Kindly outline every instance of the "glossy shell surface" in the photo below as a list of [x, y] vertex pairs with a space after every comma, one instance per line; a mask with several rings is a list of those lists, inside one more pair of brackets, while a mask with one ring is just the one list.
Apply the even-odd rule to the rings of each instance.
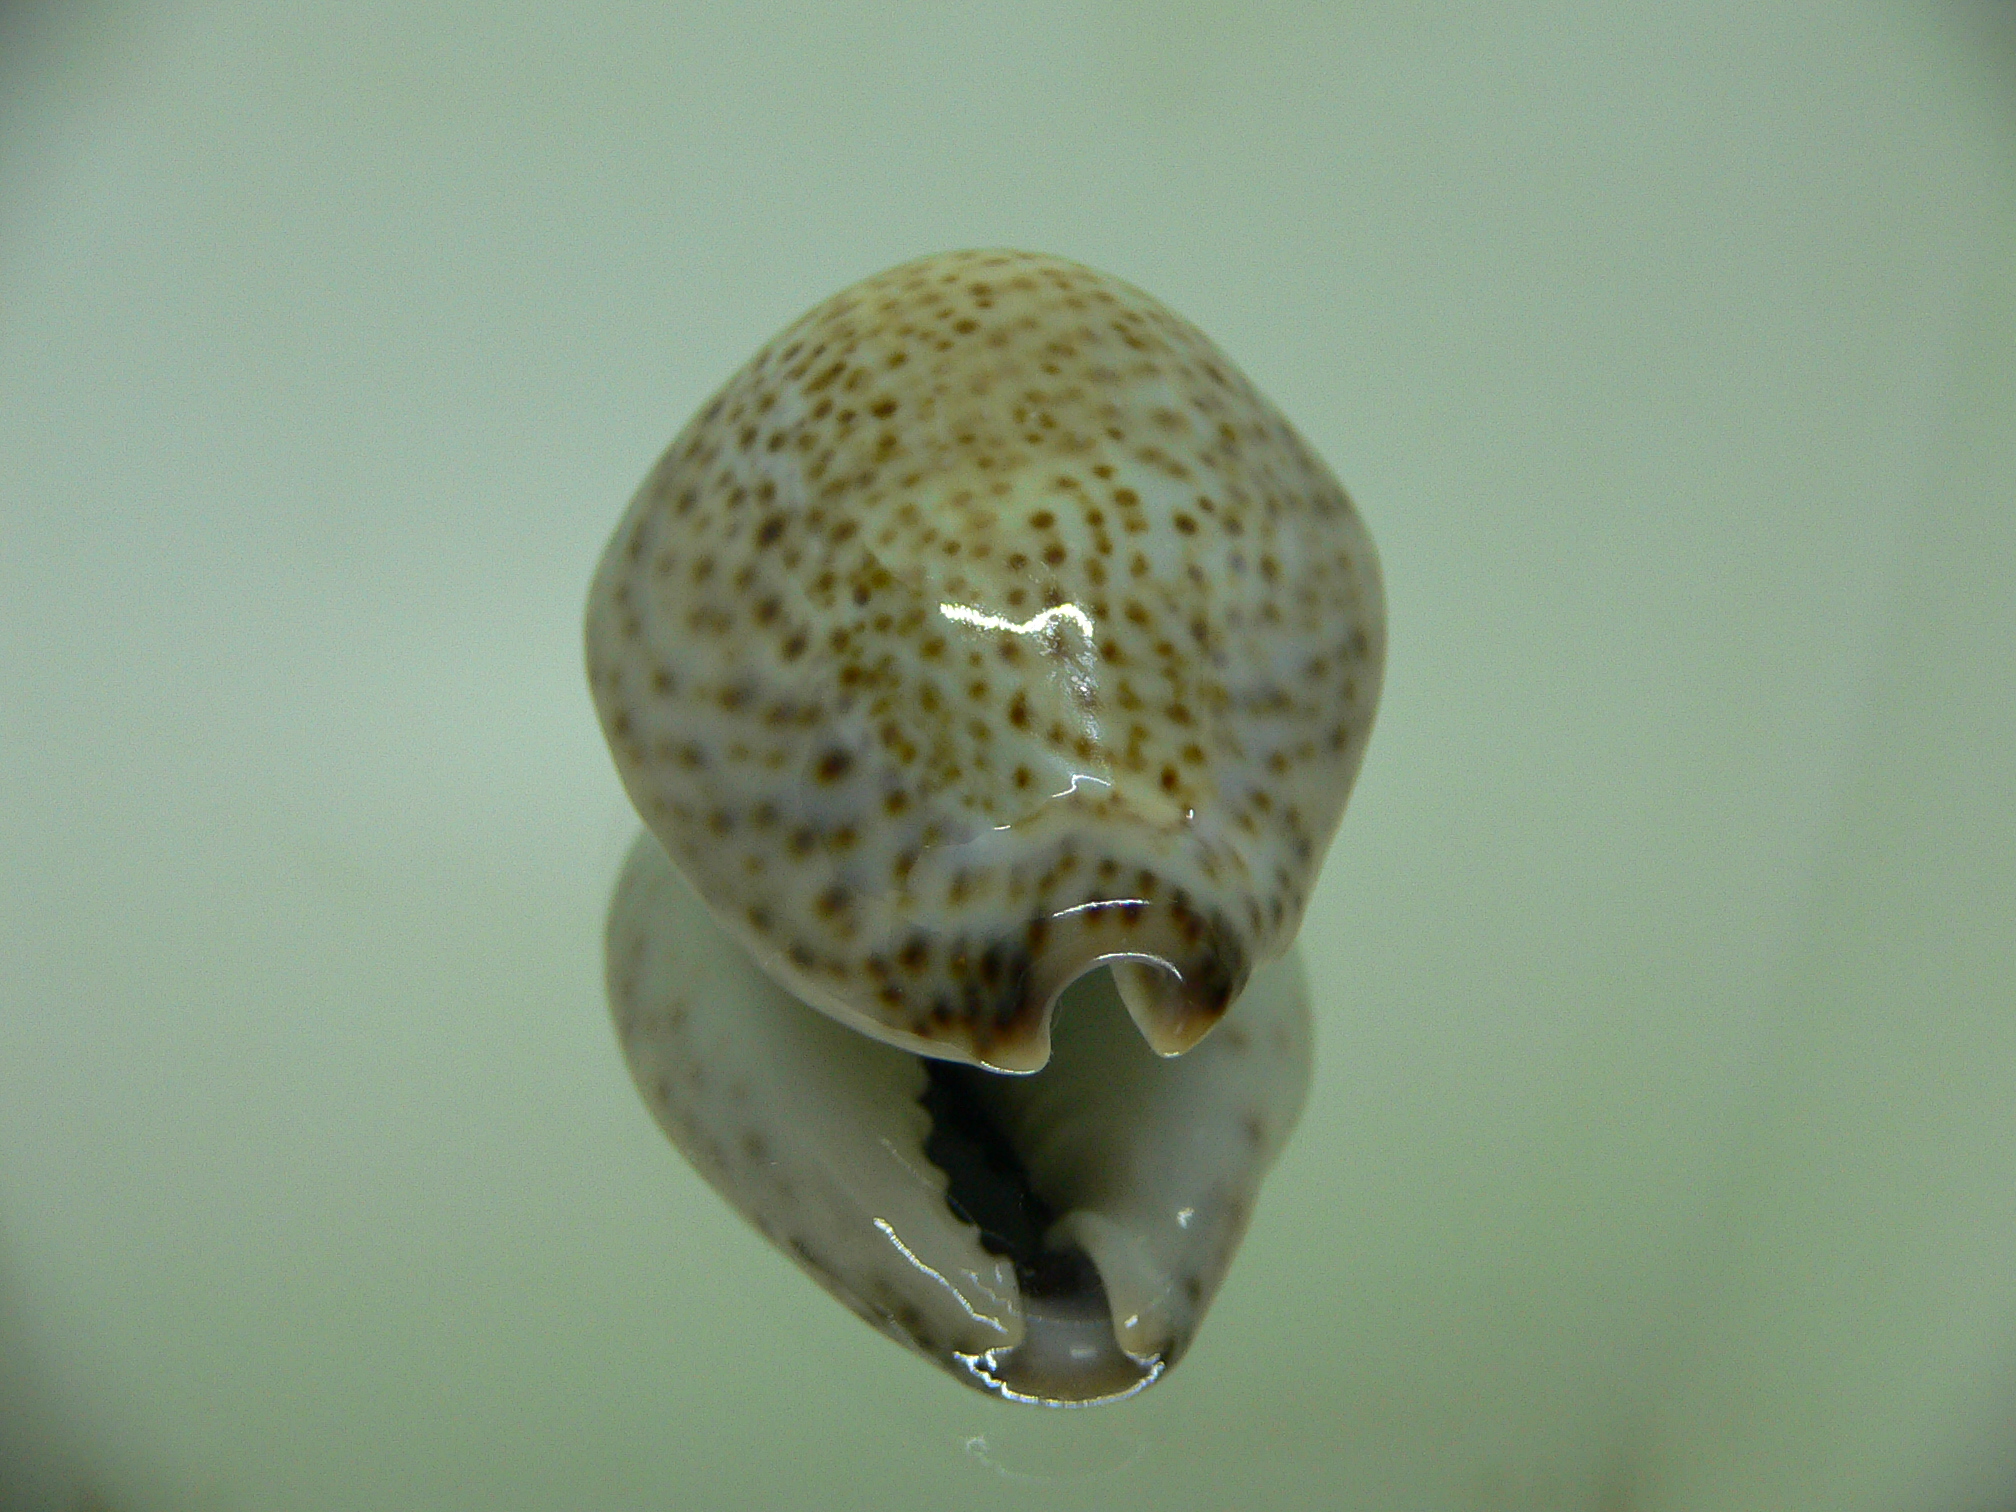
[[[666, 1133], [710, 1184], [779, 1248], [858, 1315], [971, 1386], [1006, 1399], [1055, 1405], [1114, 1400], [1153, 1384], [1187, 1349], [1243, 1235], [1263, 1177], [1299, 1116], [1310, 1077], [1310, 1009], [1296, 955], [1263, 966], [1217, 1033], [1178, 1060], [1158, 1060], [1132, 1028], [1104, 971], [1079, 980], [1059, 1005], [1052, 1061], [1032, 1077], [1001, 1076], [908, 1053], [850, 1031], [785, 994], [712, 919], [653, 838], [635, 844], [609, 909], [607, 986], [620, 1046], [640, 1094]], [[976, 1170], [975, 1128], [997, 1168]]]
[[637, 495], [596, 572], [587, 621], [590, 685], [621, 776], [639, 811], [718, 921], [790, 992], [854, 1028], [926, 1054], [1027, 1073], [1049, 1057], [1051, 1007], [1067, 984], [1101, 963], [1154, 1051], [1180, 1054], [1212, 1028], [1255, 971], [1291, 941], [1366, 745], [1383, 669], [1385, 619], [1375, 550], [1344, 491], [1294, 429], [1199, 331], [1143, 293], [1091, 269], [1044, 255], [997, 251], [942, 254], [879, 273], [819, 305], [763, 347], [678, 436]]

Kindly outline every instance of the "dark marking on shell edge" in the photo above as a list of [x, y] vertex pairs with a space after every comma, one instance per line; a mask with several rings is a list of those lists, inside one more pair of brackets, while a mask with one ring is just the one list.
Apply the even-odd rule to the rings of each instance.
[[1023, 1069], [1050, 1004], [1070, 982], [1114, 953], [1116, 926], [1126, 920], [1125, 951], [1151, 969], [1160, 961], [1176, 979], [1157, 995], [1156, 1016], [1167, 1032], [1186, 1046], [1202, 1038], [1243, 991], [1251, 969], [1243, 937], [1219, 911], [1200, 912], [1180, 889], [1173, 897], [1144, 904], [1130, 902], [1060, 917], [1036, 912], [1016, 935], [976, 940], [961, 936], [948, 939], [914, 928], [895, 951], [895, 963], [905, 978], [884, 985], [880, 1000], [908, 1016], [910, 1031], [929, 1041], [956, 1046], [990, 1066]]

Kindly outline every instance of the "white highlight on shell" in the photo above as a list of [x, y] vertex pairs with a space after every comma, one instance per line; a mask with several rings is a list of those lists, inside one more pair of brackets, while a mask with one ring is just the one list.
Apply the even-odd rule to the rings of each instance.
[[1067, 620], [1074, 624], [1088, 641], [1097, 633], [1092, 620], [1075, 604], [1057, 605], [1019, 623], [964, 605], [941, 602], [938, 610], [945, 618], [981, 629], [1004, 631], [1020, 635], [1032, 635], [1042, 633], [1060, 621]]
[[1376, 552], [1346, 493], [1295, 429], [1201, 332], [1139, 290], [1061, 258], [997, 251], [948, 253], [876, 274], [819, 305], [762, 347], [681, 432], [632, 502], [598, 567], [586, 622], [590, 684], [619, 772], [639, 811], [728, 931], [793, 995], [858, 1030], [909, 1050], [1023, 1074], [1045, 1063], [1052, 1006], [1069, 983], [1099, 963], [1126, 957], [1120, 995], [1157, 1052], [1178, 1055], [1208, 1034], [1251, 975], [1291, 941], [1366, 746], [1383, 672], [1384, 614]]
[[990, 1326], [997, 1326], [991, 1319], [976, 1311], [956, 1286], [945, 1276], [919, 1257], [904, 1241], [893, 1225], [887, 1219], [878, 1216], [873, 1220], [874, 1225], [912, 1266], [936, 1286], [950, 1292], [975, 1321]]
[[990, 1253], [979, 1229], [948, 1204], [948, 1178], [925, 1151], [932, 1134], [922, 1059], [849, 1031], [784, 994], [715, 923], [649, 835], [636, 841], [611, 904], [607, 935], [608, 990], [619, 1042], [640, 1094], [667, 1135], [718, 1192], [828, 1290], [872, 1324], [976, 1388], [1006, 1399], [1058, 1405], [1121, 1399], [1160, 1377], [1185, 1351], [1230, 1263], [1264, 1176], [1299, 1116], [1311, 1072], [1311, 1015], [1297, 957], [1264, 967], [1218, 1034], [1178, 1061], [1160, 1061], [1134, 1033], [1103, 972], [1074, 987], [1059, 1017], [1053, 1063], [1031, 1077], [983, 1077], [984, 1110], [1016, 1150], [1035, 1189], [1057, 1214], [1046, 1241], [1089, 1258], [1098, 1284], [1032, 1299], [1012, 1258]]
[[589, 681], [621, 777], [647, 824], [611, 904], [607, 983], [627, 1063], [663, 1129], [721, 1194], [851, 1309], [973, 1386], [1009, 1400], [1070, 1404], [1127, 1397], [1164, 1374], [1194, 1335], [1307, 1090], [1310, 1012], [1291, 942], [1366, 747], [1384, 671], [1384, 604], [1376, 553], [1349, 497], [1291, 425], [1199, 331], [1140, 291], [1074, 263], [1015, 251], [927, 257], [863, 281], [811, 310], [757, 353], [681, 432], [633, 501], [597, 568], [586, 621]]

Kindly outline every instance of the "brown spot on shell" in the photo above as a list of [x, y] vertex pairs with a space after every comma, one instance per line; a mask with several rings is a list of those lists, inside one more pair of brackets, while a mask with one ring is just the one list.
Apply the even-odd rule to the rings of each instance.
[[[819, 305], [764, 347], [675, 439], [612, 537], [589, 604], [589, 681], [624, 782], [659, 838], [723, 918], [746, 933], [790, 990], [872, 1032], [908, 1035], [921, 1020], [935, 1049], [976, 1057], [1040, 1030], [1047, 997], [1126, 930], [1129, 950], [1182, 954], [1204, 1000], [1286, 946], [1349, 789], [1376, 703], [1385, 636], [1375, 553], [1346, 496], [1304, 441], [1203, 334], [1141, 292], [1088, 268], [1031, 253], [950, 252], [885, 271]], [[1155, 878], [1156, 892], [1111, 908], [1074, 886], [1102, 862]], [[868, 961], [896, 962], [919, 936], [929, 949], [921, 966], [876, 979]], [[816, 942], [802, 971], [789, 942]]]

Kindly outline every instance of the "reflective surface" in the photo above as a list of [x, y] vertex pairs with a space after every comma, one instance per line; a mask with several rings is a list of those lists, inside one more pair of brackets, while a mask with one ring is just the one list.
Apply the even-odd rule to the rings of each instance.
[[[0, 1137], [0, 1443], [17, 1486], [149, 1508], [1096, 1505], [1436, 1508], [2009, 1507], [2016, 1323], [2009, 989], [2012, 411], [2009, 119], [1998, 60], [1961, 14], [1848, 5], [1826, 20], [1774, 8], [1090, 7], [657, 11], [191, 4], [8, 15], [0, 101]], [[1302, 935], [1317, 1039], [1309, 1104], [1193, 1351], [1154, 1390], [1096, 1413], [1029, 1413], [956, 1389], [834, 1306], [670, 1155], [614, 1048], [600, 974], [603, 912], [634, 828], [581, 683], [579, 597], [614, 516], [675, 429], [767, 333], [850, 279], [936, 247], [1053, 248], [1152, 290], [1218, 340], [1336, 467], [1377, 531], [1394, 621], [1378, 734]]]
[[[1124, 1399], [1157, 1380], [1187, 1351], [1251, 1218], [1261, 1184], [1301, 1111], [1310, 1078], [1310, 1011], [1299, 956], [1263, 966], [1213, 1035], [1177, 1059], [1156, 1057], [1131, 1025], [1106, 971], [1084, 975], [1062, 995], [1052, 1057], [1041, 1071], [1019, 1078], [923, 1058], [867, 1038], [789, 997], [714, 922], [653, 839], [638, 837], [611, 902], [607, 941], [609, 1001], [626, 1062], [645, 1104], [693, 1167], [752, 1224], [852, 1311], [973, 1387], [1017, 1402], [1069, 1406]], [[793, 1309], [771, 1325], [796, 1335], [803, 1314]]]

